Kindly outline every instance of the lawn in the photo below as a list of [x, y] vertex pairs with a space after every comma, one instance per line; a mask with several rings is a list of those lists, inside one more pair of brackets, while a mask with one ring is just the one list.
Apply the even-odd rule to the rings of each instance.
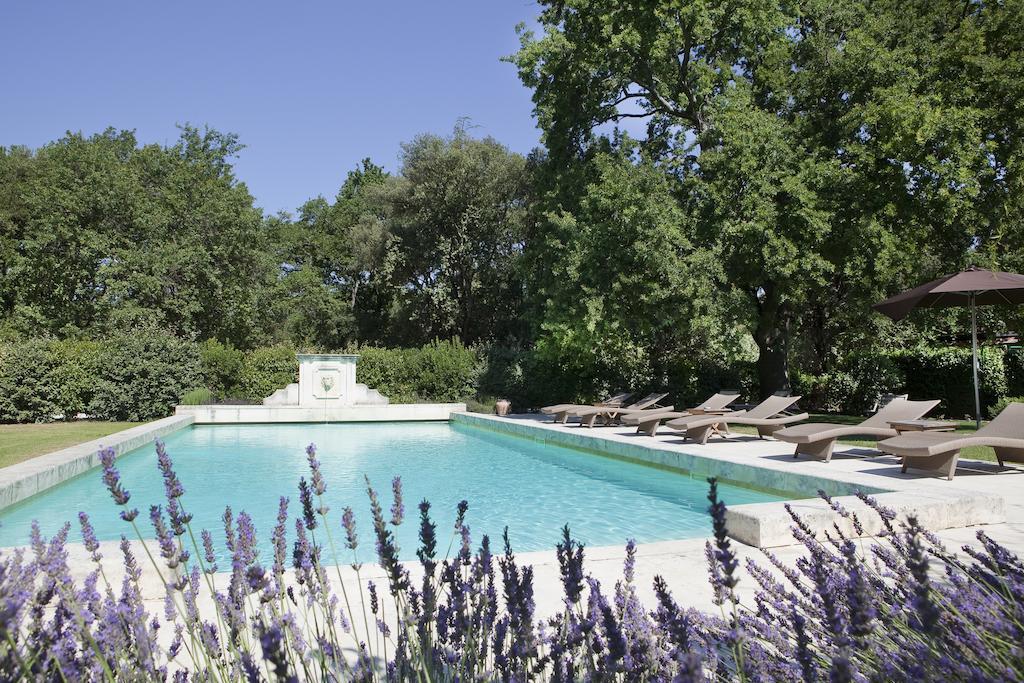
[[0, 424], [0, 467], [4, 467], [60, 449], [102, 437], [141, 424], [134, 422], [78, 421], [42, 424]]
[[[863, 416], [857, 416], [830, 414], [811, 414], [809, 422], [823, 422], [839, 424], [857, 424], [867, 418]], [[996, 461], [994, 451], [989, 447], [971, 447], [961, 451], [961, 458], [991, 461]], [[877, 443], [876, 439], [841, 439], [838, 443], [874, 449]], [[950, 420], [958, 423], [957, 433], [971, 433], [977, 430], [974, 421], [960, 420]], [[736, 426], [730, 425], [730, 429], [739, 433], [756, 435], [756, 428], [740, 425]]]

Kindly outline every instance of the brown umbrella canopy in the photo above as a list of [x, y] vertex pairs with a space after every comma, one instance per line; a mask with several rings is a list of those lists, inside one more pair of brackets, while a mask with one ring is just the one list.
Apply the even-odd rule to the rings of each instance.
[[969, 306], [973, 294], [975, 305], [1024, 304], [1024, 275], [971, 268], [963, 272], [946, 276], [894, 296], [873, 306], [876, 310], [897, 321], [902, 319], [916, 307], [927, 308]]
[[972, 352], [976, 423], [980, 428], [981, 416], [976, 311], [977, 305], [1019, 304], [1024, 303], [1024, 275], [991, 271], [971, 267], [967, 270], [953, 275], [948, 275], [875, 304], [873, 308], [896, 321], [900, 320], [916, 308], [933, 308], [967, 306], [971, 312]]

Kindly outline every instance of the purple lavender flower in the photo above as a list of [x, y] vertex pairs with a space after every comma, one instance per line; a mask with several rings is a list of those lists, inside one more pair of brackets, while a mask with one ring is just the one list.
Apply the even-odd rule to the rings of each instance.
[[90, 557], [95, 562], [100, 562], [103, 556], [98, 552], [100, 545], [88, 516], [85, 512], [79, 512], [79, 519], [84, 547], [91, 553]]
[[402, 495], [402, 483], [400, 477], [394, 477], [392, 481], [393, 501], [391, 509], [391, 524], [397, 526], [402, 523], [404, 516], [404, 507]]
[[289, 499], [282, 496], [279, 501], [279, 507], [277, 519], [277, 523], [272, 534], [272, 539], [274, 550], [274, 560], [272, 570], [274, 575], [280, 580], [284, 572], [287, 558], [287, 549], [286, 528], [288, 516], [287, 512]]
[[211, 533], [204, 528], [201, 532], [201, 536], [204, 553], [204, 558], [207, 564], [205, 571], [208, 573], [215, 573], [217, 570], [216, 556]]
[[326, 492], [326, 484], [321, 472], [320, 463], [316, 457], [317, 450], [315, 443], [310, 443], [306, 448], [307, 459], [311, 472], [311, 478], [312, 490], [316, 495], [321, 496]]
[[[116, 504], [120, 506], [126, 505], [131, 497], [129, 492], [121, 485], [119, 472], [115, 466], [116, 453], [113, 448], [107, 447], [100, 450], [98, 454], [102, 468], [102, 480], [110, 492]], [[123, 510], [120, 515], [123, 520], [129, 522], [133, 521], [138, 515], [138, 509]]]
[[346, 547], [354, 551], [358, 545], [358, 539], [354, 514], [351, 507], [344, 507], [342, 518], [342, 523], [346, 536]]
[[173, 536], [165, 524], [162, 509], [160, 506], [153, 505], [150, 509], [150, 519], [154, 529], [159, 546], [161, 555], [165, 560], [169, 568], [174, 569], [179, 565], [179, 550], [178, 546], [175, 542]]
[[583, 545], [572, 539], [568, 525], [563, 527], [563, 540], [556, 545], [556, 555], [559, 563], [562, 582], [566, 598], [571, 605], [578, 602], [582, 592], [584, 579], [583, 566], [584, 550]]
[[369, 595], [369, 605], [372, 614], [377, 615], [379, 610], [379, 605], [378, 596], [376, 588], [376, 584], [372, 581], [367, 581], [367, 587]]
[[912, 623], [916, 628], [925, 633], [934, 633], [940, 620], [940, 612], [933, 599], [928, 572], [929, 561], [922, 548], [920, 541], [921, 529], [915, 517], [909, 517], [907, 524], [907, 545], [908, 553], [907, 564], [913, 579], [913, 597], [912, 602], [916, 615]]
[[718, 498], [717, 491], [717, 479], [712, 477], [708, 479], [709, 489], [708, 499], [711, 504], [709, 510], [712, 520], [715, 542], [715, 560], [721, 568], [721, 580], [723, 585], [728, 592], [729, 599], [734, 603], [739, 602], [734, 590], [738, 582], [736, 571], [739, 563], [732, 549], [728, 538], [725, 519], [726, 507]]
[[281, 629], [277, 624], [269, 627], [261, 627], [259, 637], [264, 659], [271, 665], [277, 680], [287, 683], [298, 683], [298, 678], [290, 669], [283, 647], [284, 640]]
[[312, 494], [308, 483], [303, 476], [299, 482], [299, 496], [303, 511], [303, 517], [307, 530], [313, 531], [317, 525], [312, 499]]

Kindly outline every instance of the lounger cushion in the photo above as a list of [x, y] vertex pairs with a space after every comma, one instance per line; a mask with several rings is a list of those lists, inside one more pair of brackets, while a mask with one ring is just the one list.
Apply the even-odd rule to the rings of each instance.
[[789, 427], [772, 434], [776, 439], [796, 444], [806, 444], [852, 436], [865, 436], [877, 438], [887, 438], [897, 436], [898, 432], [893, 429], [885, 427], [869, 427], [858, 425], [840, 425], [824, 423], [808, 423]]

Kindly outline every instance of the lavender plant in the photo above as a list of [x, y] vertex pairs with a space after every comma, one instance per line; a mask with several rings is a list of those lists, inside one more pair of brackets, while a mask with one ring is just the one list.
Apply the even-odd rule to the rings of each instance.
[[[46, 540], [33, 525], [31, 545], [0, 556], [0, 676], [3, 680], [354, 681], [556, 680], [629, 681], [1019, 680], [1024, 674], [1024, 562], [983, 533], [960, 556], [949, 551], [913, 519], [898, 522], [894, 513], [862, 495], [885, 529], [877, 542], [854, 541], [839, 526], [818, 536], [791, 510], [794, 538], [807, 552], [793, 567], [765, 552], [766, 564], [747, 560], [745, 576], [726, 532], [725, 509], [712, 478], [709, 496], [713, 535], [707, 546], [709, 576], [719, 615], [681, 607], [660, 575], [654, 579], [655, 604], [644, 606], [635, 586], [636, 543], [627, 543], [622, 576], [609, 591], [586, 572], [584, 548], [565, 527], [557, 549], [563, 600], [555, 615], [541, 620], [536, 612], [533, 569], [518, 562], [505, 531], [500, 554], [494, 555], [487, 535], [474, 547], [468, 524], [469, 504], [461, 502], [444, 557], [428, 501], [420, 502], [418, 563], [401, 562], [393, 528], [406, 522], [401, 480], [393, 480], [389, 515], [373, 485], [367, 482], [375, 548], [387, 585], [364, 582], [354, 555], [359, 544], [352, 507], [345, 507], [337, 522], [323, 500], [327, 488], [313, 444], [306, 451], [311, 476], [298, 482], [299, 512], [292, 518], [288, 498], [281, 497], [267, 566], [257, 550], [257, 531], [245, 511], [224, 510], [224, 542], [231, 554], [230, 568], [219, 574], [211, 532], [193, 533], [184, 487], [163, 444], [157, 443], [158, 464], [168, 503], [149, 509], [157, 554], [122, 537], [120, 551], [125, 573], [119, 585], [109, 580], [89, 517], [79, 515], [81, 537], [93, 569], [81, 582], [72, 581], [67, 552], [70, 524]], [[101, 452], [102, 477], [133, 536], [143, 540], [111, 450]], [[161, 611], [152, 614], [143, 598], [136, 548], [140, 546], [166, 590]], [[826, 496], [836, 513], [862, 536], [862, 520]], [[745, 578], [757, 588], [751, 605], [744, 604], [736, 590]], [[338, 555], [333, 532], [339, 531], [350, 561]]]

